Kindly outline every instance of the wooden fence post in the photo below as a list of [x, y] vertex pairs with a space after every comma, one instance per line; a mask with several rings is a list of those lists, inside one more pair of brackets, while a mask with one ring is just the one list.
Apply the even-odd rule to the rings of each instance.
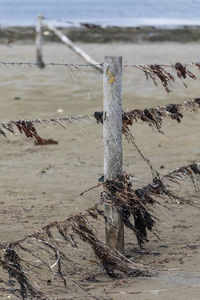
[[42, 15], [38, 15], [37, 19], [36, 28], [36, 61], [37, 63], [39, 68], [44, 68], [45, 66], [45, 65], [42, 58], [42, 23], [43, 17]]
[[[109, 57], [105, 57], [104, 63], [103, 84], [104, 95], [103, 122], [104, 153], [104, 180], [111, 179], [116, 179], [122, 172], [122, 57], [107, 56]], [[106, 223], [106, 240], [107, 244], [116, 249], [122, 253], [124, 253], [124, 228], [122, 219], [116, 208], [111, 204], [105, 204], [104, 209], [105, 209]]]
[[73, 43], [70, 39], [59, 30], [57, 29], [53, 26], [52, 25], [45, 22], [44, 25], [49, 29], [54, 32], [54, 34], [60, 38], [63, 43], [64, 43], [77, 54], [83, 58], [86, 62], [90, 64], [96, 69], [102, 73], [102, 68], [100, 64], [95, 60], [92, 58], [80, 48]]

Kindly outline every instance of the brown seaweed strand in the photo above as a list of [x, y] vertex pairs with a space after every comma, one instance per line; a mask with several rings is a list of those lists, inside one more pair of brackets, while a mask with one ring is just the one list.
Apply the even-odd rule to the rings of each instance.
[[8, 273], [11, 278], [15, 278], [19, 284], [20, 286], [20, 292], [22, 299], [27, 299], [29, 294], [31, 295], [29, 296], [35, 297], [41, 299], [42, 293], [35, 290], [29, 281], [27, 277], [22, 269], [20, 261], [21, 261], [20, 257], [18, 255], [14, 249], [13, 250], [12, 244], [11, 244], [6, 247], [3, 260], [0, 256], [0, 264], [2, 265], [3, 269], [7, 270]]
[[157, 64], [152, 64], [150, 65], [137, 65], [136, 67], [141, 70], [145, 73], [146, 79], [152, 79], [152, 80], [156, 87], [157, 85], [158, 87], [158, 81], [159, 79], [168, 94], [171, 90], [170, 91], [169, 87], [175, 80], [173, 75], [165, 70], [161, 65]]
[[182, 63], [177, 62], [175, 65], [175, 69], [178, 77], [179, 78], [181, 79], [184, 86], [187, 87], [187, 85], [183, 82], [184, 81], [182, 80], [187, 78], [187, 75], [191, 78], [195, 80], [197, 78], [192, 72], [187, 69], [186, 65], [180, 64]]

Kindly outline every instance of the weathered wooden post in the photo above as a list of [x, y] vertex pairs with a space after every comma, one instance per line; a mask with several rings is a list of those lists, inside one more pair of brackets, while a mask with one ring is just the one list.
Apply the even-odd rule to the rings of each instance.
[[37, 63], [39, 68], [44, 68], [45, 66], [45, 65], [42, 58], [42, 23], [43, 17], [42, 15], [38, 15], [37, 19], [36, 28], [36, 61]]
[[[111, 179], [116, 179], [122, 172], [122, 57], [116, 57], [113, 56], [109, 57], [105, 57], [104, 63], [103, 84], [104, 97], [103, 114], [103, 126], [104, 148], [104, 180]], [[122, 253], [124, 252], [124, 229], [123, 222], [120, 215], [114, 205], [110, 204], [105, 204], [106, 228], [106, 240], [107, 244], [116, 249]]]
[[100, 64], [95, 60], [92, 58], [80, 48], [76, 45], [65, 35], [59, 30], [57, 29], [53, 26], [52, 25], [45, 22], [44, 25], [49, 29], [54, 32], [54, 34], [60, 38], [63, 43], [64, 43], [72, 50], [77, 54], [83, 58], [86, 62], [90, 64], [96, 69], [102, 73], [102, 68]]

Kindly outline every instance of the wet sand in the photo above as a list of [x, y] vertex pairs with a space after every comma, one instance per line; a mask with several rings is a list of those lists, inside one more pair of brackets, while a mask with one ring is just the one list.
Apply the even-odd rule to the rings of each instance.
[[[42, 137], [56, 139], [59, 145], [35, 146], [33, 141], [22, 136], [0, 137], [0, 191], [1, 197], [0, 204], [1, 242], [9, 242], [19, 239], [40, 226], [56, 219], [61, 219], [71, 214], [85, 209], [98, 201], [100, 190], [93, 190], [80, 198], [79, 193], [96, 184], [103, 171], [103, 156], [102, 127], [93, 121], [88, 124], [66, 124], [67, 129], [57, 126], [38, 126], [38, 132]], [[96, 268], [98, 283], [89, 283], [87, 286], [91, 294], [95, 295], [101, 299], [132, 299], [136, 300], [145, 299], [151, 300], [162, 299], [200, 299], [200, 269], [199, 265], [200, 251], [199, 219], [200, 212], [199, 208], [168, 202], [169, 211], [161, 206], [154, 211], [161, 220], [157, 224], [161, 240], [150, 234], [150, 241], [145, 247], [146, 251], [139, 251], [135, 238], [131, 232], [127, 231], [126, 236], [127, 253], [137, 262], [157, 271], [158, 276], [150, 278], [136, 278], [125, 280], [110, 280], [104, 272]], [[66, 115], [91, 114], [98, 110], [102, 110], [102, 75], [90, 68], [84, 68], [69, 70], [64, 67], [48, 67], [43, 70], [32, 67], [13, 67], [0, 65], [1, 80], [0, 84], [1, 92], [0, 104], [1, 120], [10, 120], [59, 117]], [[163, 128], [165, 134], [161, 135], [153, 132], [146, 124], [136, 123], [132, 130], [138, 145], [156, 168], [163, 174], [180, 166], [199, 161], [200, 157], [199, 142], [199, 129], [200, 113], [185, 113], [181, 124], [167, 118]], [[198, 61], [200, 45], [196, 43], [184, 44], [173, 43], [133, 44], [80, 44], [81, 47], [98, 61], [102, 62], [105, 55], [123, 55], [123, 63], [165, 63]], [[146, 81], [144, 74], [137, 69], [125, 69], [123, 75], [123, 107], [127, 109], [142, 108], [179, 102], [195, 98], [200, 96], [199, 80], [200, 76], [198, 69], [194, 66], [193, 71], [197, 76], [198, 80], [187, 79], [188, 88], [185, 88], [179, 79], [172, 88], [173, 92], [168, 95], [162, 86], [155, 87], [151, 81]], [[142, 186], [151, 181], [151, 172], [133, 148], [123, 140], [124, 169], [135, 177], [135, 186]], [[0, 45], [0, 53], [1, 61], [35, 61], [35, 45], [22, 45], [15, 43], [10, 46]], [[44, 62], [81, 63], [83, 61], [62, 44], [44, 44]], [[73, 291], [67, 290], [67, 296], [63, 290], [54, 292], [50, 288], [53, 299], [85, 299], [85, 295], [79, 289]], [[198, 201], [199, 195], [189, 181], [179, 189], [185, 198]], [[5, 299], [8, 294], [3, 294], [0, 299]], [[62, 109], [64, 113], [57, 113], [58, 109]]]

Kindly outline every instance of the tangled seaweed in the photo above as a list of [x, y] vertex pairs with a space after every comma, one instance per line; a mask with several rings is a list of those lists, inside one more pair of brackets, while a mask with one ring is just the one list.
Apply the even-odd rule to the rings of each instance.
[[36, 141], [41, 144], [45, 144], [45, 140], [39, 136], [36, 129], [32, 121], [19, 120], [19, 121], [12, 122], [12, 121], [8, 123], [3, 123], [1, 124], [2, 128], [0, 128], [0, 135], [2, 135], [5, 137], [7, 136], [6, 133], [7, 132], [14, 134], [15, 134], [15, 130], [17, 127], [18, 132], [21, 134], [25, 134], [26, 137], [31, 138], [35, 138]]
[[[129, 276], [150, 276], [151, 274], [148, 270], [129, 261], [117, 251], [111, 248], [98, 238], [93, 228], [90, 218], [98, 222], [102, 222], [104, 219], [104, 215], [97, 205], [83, 212], [76, 215], [73, 215], [61, 221], [54, 221], [32, 233], [26, 236], [22, 239], [8, 244], [1, 244], [0, 247], [1, 251], [0, 256], [0, 264], [4, 270], [8, 272], [9, 276], [17, 281], [20, 287], [20, 294], [23, 299], [29, 299], [29, 297], [35, 297], [39, 299], [44, 299], [43, 293], [35, 289], [28, 278], [28, 271], [24, 271], [23, 266], [25, 262], [26, 252], [34, 258], [32, 259], [39, 258], [42, 264], [47, 266], [50, 272], [60, 277], [66, 287], [67, 285], [67, 280], [70, 280], [66, 271], [65, 263], [73, 263], [73, 270], [76, 266], [61, 249], [65, 244], [69, 245], [75, 249], [79, 247], [76, 239], [77, 237], [91, 246], [95, 254], [99, 259], [108, 275], [112, 277], [119, 276], [119, 275], [116, 271]], [[54, 262], [50, 267], [40, 256], [35, 256], [33, 249], [34, 245], [40, 250], [46, 253]], [[53, 272], [53, 268], [57, 267], [57, 270]], [[20, 254], [17, 253], [19, 250]]]
[[174, 76], [170, 73], [165, 70], [161, 65], [157, 64], [152, 64], [150, 65], [138, 65], [137, 68], [143, 71], [145, 74], [147, 80], [150, 78], [157, 87], [158, 85], [158, 81], [159, 79], [165, 89], [168, 93], [172, 91], [169, 88], [169, 87], [175, 80]]
[[[124, 174], [117, 178], [117, 180], [106, 180], [104, 184], [104, 191], [101, 196], [104, 203], [112, 203], [117, 209], [120, 215], [125, 226], [132, 230], [136, 236], [139, 246], [141, 247], [143, 243], [148, 241], [147, 238], [147, 229], [151, 231], [153, 227], [154, 223], [154, 218], [149, 211], [147, 207], [149, 205], [153, 205], [155, 201], [150, 197], [147, 196], [145, 192], [142, 193], [138, 190], [134, 191], [128, 175]], [[134, 224], [129, 220], [132, 215], [134, 219]]]
[[180, 180], [191, 180], [196, 190], [198, 190], [198, 185], [200, 178], [200, 165], [193, 163], [195, 164], [190, 164], [186, 166], [181, 167], [175, 170], [164, 176], [163, 175], [163, 179], [167, 179], [178, 184], [179, 184]]
[[12, 245], [10, 245], [5, 248], [3, 257], [4, 258], [0, 257], [0, 265], [2, 265], [3, 269], [7, 270], [8, 273], [10, 278], [15, 278], [19, 284], [20, 286], [20, 294], [22, 298], [23, 299], [27, 299], [29, 295], [33, 297], [37, 298], [42, 296], [42, 293], [34, 289], [24, 271], [22, 270], [21, 261], [20, 257], [12, 247]]
[[[147, 123], [150, 126], [158, 131], [158, 132], [163, 133], [161, 130], [163, 123], [163, 118], [167, 117], [180, 123], [182, 118], [183, 118], [183, 110], [194, 112], [196, 112], [199, 108], [200, 110], [200, 98], [195, 98], [195, 99], [175, 104], [168, 104], [164, 106], [157, 106], [153, 108], [138, 109], [127, 111], [123, 111], [122, 118], [124, 131], [126, 131], [127, 126], [133, 126], [134, 120], [136, 123], [139, 119], [140, 120]], [[96, 118], [97, 123], [103, 123], [103, 112], [95, 112], [94, 115], [95, 120]]]
[[42, 139], [38, 134], [35, 127], [37, 125], [53, 123], [51, 124], [57, 124], [66, 129], [65, 125], [63, 123], [65, 122], [78, 124], [82, 121], [86, 121], [85, 122], [89, 121], [92, 117], [91, 115], [87, 115], [81, 116], [83, 115], [78, 115], [76, 116], [65, 116], [60, 118], [42, 119], [24, 120], [12, 121], [4, 122], [0, 121], [0, 135], [4, 136], [5, 138], [7, 135], [7, 133], [15, 134], [18, 132], [22, 134], [24, 134], [28, 137], [35, 138], [36, 141], [40, 144], [45, 144], [46, 140]]
[[178, 62], [178, 63], [175, 64], [175, 68], [178, 78], [180, 78], [182, 81], [184, 86], [187, 87], [187, 86], [183, 81], [183, 79], [186, 79], [187, 75], [191, 78], [195, 80], [197, 78], [192, 72], [187, 69], [186, 65], [184, 65]]
[[[20, 240], [10, 243], [0, 244], [0, 265], [19, 286], [19, 290], [13, 287], [10, 291], [15, 294], [19, 294], [23, 299], [29, 299], [32, 297], [38, 299], [45, 299], [45, 292], [39, 290], [34, 287], [29, 275], [35, 273], [39, 269], [43, 270], [42, 266], [47, 268], [52, 276], [59, 276], [65, 287], [67, 287], [68, 281], [72, 281], [74, 285], [79, 287], [87, 294], [94, 298], [99, 300], [96, 296], [92, 296], [79, 282], [73, 279], [70, 272], [77, 270], [80, 274], [80, 267], [75, 264], [68, 256], [68, 252], [62, 249], [66, 246], [70, 246], [75, 249], [79, 249], [79, 243], [77, 238], [90, 245], [96, 256], [100, 261], [108, 275], [112, 277], [119, 276], [119, 274], [124, 274], [128, 276], [151, 276], [151, 272], [145, 268], [137, 265], [127, 259], [116, 250], [108, 246], [98, 236], [98, 232], [94, 228], [94, 219], [99, 229], [99, 224], [104, 224], [105, 217], [103, 211], [96, 205], [76, 215], [72, 215], [65, 219], [60, 221], [54, 221], [29, 234]], [[163, 197], [167, 196], [171, 199], [176, 199], [176, 196], [166, 187], [165, 180], [179, 184], [180, 180], [191, 180], [196, 188], [200, 178], [200, 169], [199, 164], [191, 164], [179, 168], [160, 178], [154, 178], [152, 183], [140, 188], [133, 190], [131, 182], [131, 178], [127, 174], [123, 174], [115, 180], [106, 180], [103, 184], [104, 190], [101, 194], [101, 198], [104, 203], [115, 206], [120, 214], [125, 226], [133, 231], [137, 238], [138, 243], [141, 247], [147, 240], [147, 232], [153, 230], [157, 218], [153, 215], [152, 211], [154, 204], [163, 204], [163, 201], [158, 201], [157, 197]], [[49, 259], [42, 259], [41, 252], [45, 254]], [[40, 265], [35, 263], [36, 259], [40, 261]], [[32, 259], [25, 259], [28, 254]], [[49, 280], [45, 282], [48, 284]]]
[[[168, 72], [164, 69], [162, 65], [158, 64], [152, 64], [150, 65], [136, 65], [135, 67], [141, 70], [145, 73], [146, 79], [151, 79], [155, 85], [156, 86], [158, 86], [158, 80], [161, 82], [167, 93], [171, 92], [170, 88], [169, 88], [175, 80], [174, 76], [169, 72]], [[181, 79], [182, 81], [184, 86], [187, 87], [187, 86], [183, 81], [183, 79], [186, 79], [188, 75], [191, 78], [195, 80], [197, 78], [196, 77], [192, 72], [188, 70], [187, 66], [177, 62], [174, 66], [176, 73], [177, 77]]]
[[[123, 174], [115, 180], [106, 180], [104, 183], [104, 190], [101, 194], [101, 199], [105, 203], [114, 205], [117, 209], [125, 226], [133, 231], [137, 238], [138, 244], [141, 248], [145, 242], [148, 242], [147, 235], [147, 230], [152, 231], [155, 224], [156, 218], [151, 214], [153, 204], [160, 203], [155, 199], [158, 197], [166, 196], [171, 199], [178, 201], [178, 203], [184, 203], [184, 199], [180, 198], [167, 188], [165, 181], [168, 180], [178, 184], [181, 179], [191, 180], [195, 188], [197, 188], [197, 183], [200, 179], [200, 169], [199, 164], [191, 164], [179, 168], [162, 177], [163, 178], [154, 177], [152, 183], [139, 189], [133, 190], [130, 178], [127, 174]], [[130, 221], [131, 215], [134, 220], [134, 224]], [[187, 201], [187, 203], [192, 204], [191, 202]]]

